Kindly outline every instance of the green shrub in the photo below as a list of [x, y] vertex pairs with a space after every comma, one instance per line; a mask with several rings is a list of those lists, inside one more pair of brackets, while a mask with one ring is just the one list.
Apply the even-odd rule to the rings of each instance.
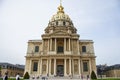
[[28, 72], [26, 72], [23, 78], [25, 79], [29, 79], [30, 77]]
[[97, 77], [94, 71], [92, 71], [91, 75], [91, 79], [97, 79]]

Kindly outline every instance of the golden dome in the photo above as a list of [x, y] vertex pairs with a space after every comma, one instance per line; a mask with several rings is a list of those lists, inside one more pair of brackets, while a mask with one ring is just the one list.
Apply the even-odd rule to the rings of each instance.
[[65, 15], [64, 8], [61, 4], [58, 8], [58, 10], [56, 14], [52, 16], [51, 21], [50, 19], [50, 23], [53, 23], [54, 26], [54, 23], [52, 22], [64, 21], [65, 22], [72, 23], [72, 22], [68, 15], [66, 13]]
[[64, 8], [60, 3], [60, 7], [59, 5], [58, 10], [56, 14], [52, 16], [52, 17], [49, 22], [47, 28], [45, 29], [45, 33], [52, 33], [56, 31], [61, 30], [65, 31], [69, 33], [76, 33], [77, 30], [76, 29], [73, 24], [71, 19], [70, 18], [66, 13], [65, 15]]

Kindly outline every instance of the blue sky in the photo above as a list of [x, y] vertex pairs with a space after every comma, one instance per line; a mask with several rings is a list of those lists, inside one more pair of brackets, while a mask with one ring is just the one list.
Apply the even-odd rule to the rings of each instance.
[[[15, 64], [19, 63], [20, 64], [25, 64], [25, 57], [27, 50], [27, 41], [33, 39], [41, 39], [41, 35], [44, 33], [44, 29], [47, 27], [48, 23], [52, 16], [52, 15], [56, 14], [57, 10], [57, 8], [59, 5], [60, 0], [0, 0], [0, 37], [0, 62], [7, 62]], [[62, 3], [63, 4], [65, 13], [69, 15], [74, 24], [74, 26], [78, 29], [77, 33], [80, 34], [80, 39], [92, 39], [94, 42], [95, 55], [97, 56], [96, 61], [97, 64], [109, 64], [107, 65], [119, 64], [120, 58], [120, 30], [120, 1], [118, 0], [63, 0]]]

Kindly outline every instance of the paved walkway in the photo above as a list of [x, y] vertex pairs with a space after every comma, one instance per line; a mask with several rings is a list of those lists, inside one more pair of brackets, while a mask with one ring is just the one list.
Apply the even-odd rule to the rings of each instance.
[[41, 77], [38, 79], [29, 79], [32, 80], [91, 80], [89, 79], [81, 79], [77, 77], [72, 78], [68, 77], [47, 77], [49, 78], [45, 77]]

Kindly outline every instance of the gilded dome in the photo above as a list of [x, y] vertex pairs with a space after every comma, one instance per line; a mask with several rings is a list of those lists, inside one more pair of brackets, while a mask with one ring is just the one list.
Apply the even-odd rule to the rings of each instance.
[[56, 31], [63, 30], [61, 31], [65, 31], [69, 33], [76, 33], [77, 30], [76, 29], [73, 24], [71, 19], [70, 18], [67, 14], [65, 14], [63, 6], [60, 4], [60, 7], [59, 5], [58, 10], [56, 14], [52, 16], [52, 17], [49, 22], [47, 28], [45, 29], [45, 33], [52, 33]]
[[73, 25], [73, 24], [70, 18], [66, 13], [65, 15], [64, 9], [62, 5], [61, 4], [58, 8], [58, 10], [56, 14], [52, 16], [52, 17], [49, 22], [49, 26], [52, 26], [50, 25], [55, 26], [64, 26]]

